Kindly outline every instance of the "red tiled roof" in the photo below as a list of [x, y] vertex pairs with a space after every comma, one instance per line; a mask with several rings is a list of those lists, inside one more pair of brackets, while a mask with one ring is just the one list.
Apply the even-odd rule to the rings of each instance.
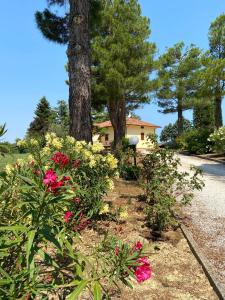
[[[143, 126], [155, 128], [161, 128], [160, 126], [147, 122], [142, 121], [135, 118], [126, 118], [126, 125], [130, 125]], [[93, 124], [97, 127], [101, 128], [112, 127], [111, 121], [104, 121], [106, 122], [98, 123]]]

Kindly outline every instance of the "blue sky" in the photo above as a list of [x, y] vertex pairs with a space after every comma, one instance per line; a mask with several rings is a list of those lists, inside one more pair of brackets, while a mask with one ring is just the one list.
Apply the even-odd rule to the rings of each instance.
[[[39, 100], [42, 96], [46, 96], [53, 107], [58, 100], [63, 99], [68, 100], [68, 89], [65, 84], [65, 80], [67, 76], [64, 67], [67, 60], [65, 52], [66, 48], [62, 46], [52, 43], [43, 38], [36, 26], [34, 18], [34, 14], [36, 10], [42, 10], [47, 5], [45, 0], [34, 1], [28, 0], [16, 0], [12, 1], [2, 1], [0, 15], [0, 34], [1, 38], [0, 55], [0, 123], [7, 123], [8, 132], [6, 138], [7, 140], [12, 141], [17, 137], [21, 138], [25, 135], [26, 130], [33, 118], [35, 108]], [[150, 40], [156, 43], [160, 54], [164, 51], [166, 47], [183, 40], [187, 46], [192, 43], [197, 45], [202, 49], [207, 49], [208, 45], [207, 35], [210, 24], [218, 15], [225, 12], [225, 2], [220, 0], [140, 0], [143, 14], [149, 17], [151, 21], [152, 34]], [[176, 115], [163, 115], [157, 112], [157, 107], [153, 103], [137, 111], [143, 120], [149, 121], [157, 124], [163, 126], [176, 120]], [[222, 107], [225, 114], [225, 102]], [[191, 118], [191, 112], [185, 114]]]

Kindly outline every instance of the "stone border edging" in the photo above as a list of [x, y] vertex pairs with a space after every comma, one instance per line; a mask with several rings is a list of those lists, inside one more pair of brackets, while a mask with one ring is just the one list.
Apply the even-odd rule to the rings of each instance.
[[208, 279], [215, 292], [220, 300], [224, 300], [225, 298], [225, 290], [218, 281], [215, 275], [214, 276], [214, 272], [208, 261], [204, 256], [202, 252], [197, 244], [194, 240], [192, 236], [189, 232], [189, 231], [185, 225], [181, 224], [180, 226], [181, 230], [189, 245], [191, 250], [202, 267], [204, 271], [204, 272]]

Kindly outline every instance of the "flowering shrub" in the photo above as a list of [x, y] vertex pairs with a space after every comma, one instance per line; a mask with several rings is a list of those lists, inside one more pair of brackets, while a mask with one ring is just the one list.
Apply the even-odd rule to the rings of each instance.
[[[54, 293], [65, 299], [71, 300], [76, 299], [83, 290], [88, 288], [94, 299], [101, 299], [102, 284], [120, 281], [130, 286], [129, 277], [134, 276], [140, 282], [150, 277], [150, 265], [139, 260], [144, 256], [141, 245], [134, 249], [111, 238], [106, 239], [86, 257], [79, 249], [79, 232], [89, 225], [101, 212], [105, 205], [102, 197], [113, 185], [112, 179], [116, 174], [117, 162], [111, 154], [104, 156], [100, 153], [101, 145], [90, 145], [83, 142], [78, 142], [69, 136], [64, 139], [57, 138], [54, 134], [47, 134], [44, 148], [34, 139], [19, 142], [19, 145], [28, 147], [31, 154], [26, 161], [18, 160], [14, 165], [7, 165], [4, 172], [0, 173], [0, 299], [34, 299], [38, 298], [46, 299]], [[118, 242], [119, 254], [115, 254], [115, 248]], [[101, 245], [107, 244], [107, 248]]]
[[191, 174], [179, 171], [180, 159], [175, 157], [172, 151], [165, 149], [155, 149], [143, 159], [143, 173], [145, 194], [145, 198], [147, 205], [146, 210], [148, 222], [154, 231], [158, 231], [160, 232], [169, 226], [174, 224], [175, 220], [174, 213], [174, 208], [176, 204], [186, 205], [190, 203], [193, 196], [193, 190], [202, 190], [203, 183], [200, 177], [201, 171], [194, 167], [190, 167]]
[[217, 152], [218, 153], [225, 153], [225, 127], [222, 127], [216, 130], [209, 136], [208, 141], [209, 142], [211, 143], [211, 150], [213, 150]]

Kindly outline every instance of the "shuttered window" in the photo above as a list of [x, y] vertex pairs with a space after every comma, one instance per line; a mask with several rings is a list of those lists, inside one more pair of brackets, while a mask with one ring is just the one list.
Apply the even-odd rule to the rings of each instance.
[[144, 133], [141, 133], [141, 140], [144, 140], [145, 138]]

